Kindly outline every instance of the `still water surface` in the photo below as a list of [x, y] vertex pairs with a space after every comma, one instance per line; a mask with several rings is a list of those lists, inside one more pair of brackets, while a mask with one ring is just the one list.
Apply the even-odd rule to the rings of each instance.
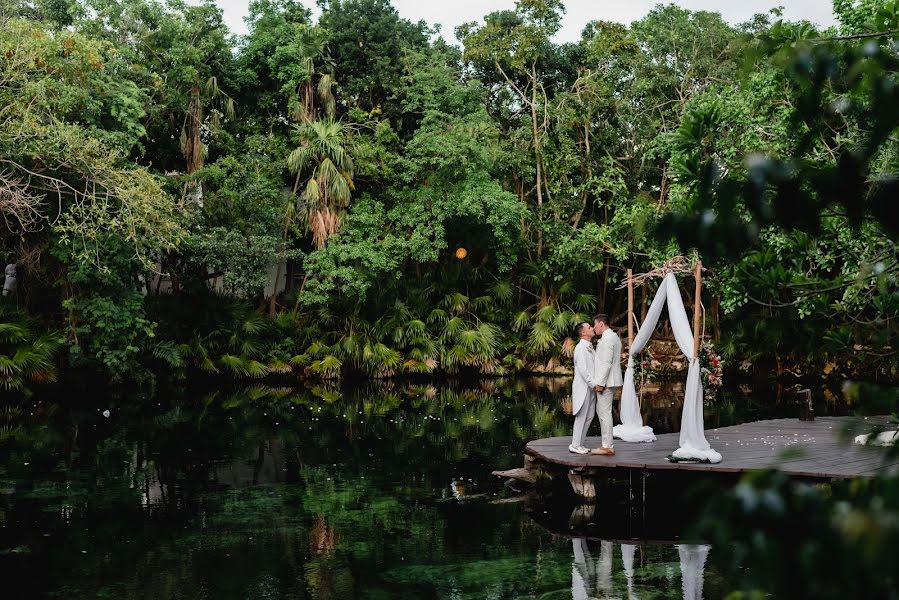
[[[0, 571], [5, 598], [233, 599], [428, 598], [722, 598], [730, 589], [707, 560], [714, 548], [684, 541], [690, 513], [676, 510], [685, 487], [681, 483], [655, 483], [660, 502], [635, 509], [631, 484], [611, 484], [598, 505], [586, 512], [561, 490], [547, 497], [513, 493], [489, 472], [521, 465], [524, 444], [530, 439], [570, 433], [570, 419], [562, 410], [568, 381], [532, 379], [500, 383], [491, 381], [471, 387], [389, 384], [345, 390], [252, 388], [226, 392], [174, 391], [139, 397], [75, 399], [61, 391], [34, 406], [35, 415], [12, 423], [0, 447]], [[794, 409], [770, 387], [726, 392], [720, 405], [706, 410], [707, 427], [794, 413]], [[644, 398], [644, 413], [659, 433], [676, 429], [680, 415], [676, 390], [666, 388]]]

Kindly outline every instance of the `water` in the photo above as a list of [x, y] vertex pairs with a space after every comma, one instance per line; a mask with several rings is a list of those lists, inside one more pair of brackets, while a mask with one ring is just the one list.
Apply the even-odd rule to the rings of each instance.
[[[609, 481], [596, 507], [579, 507], [563, 489], [548, 495], [515, 494], [489, 471], [520, 466], [526, 440], [570, 433], [571, 419], [563, 413], [566, 380], [533, 380], [482, 383], [475, 387], [385, 384], [340, 391], [332, 388], [298, 390], [257, 387], [234, 391], [176, 390], [117, 398], [77, 394], [64, 387], [43, 401], [26, 405], [22, 416], [6, 414], [0, 443], [0, 568], [5, 598], [235, 599], [340, 598], [575, 598], [616, 596], [722, 598], [730, 591], [705, 555], [714, 556], [714, 549], [680, 539], [688, 529], [689, 505], [681, 482], [652, 481], [647, 510], [634, 508], [633, 482]], [[787, 400], [773, 402], [774, 390], [757, 390], [755, 395], [738, 390], [725, 395], [721, 405], [707, 410], [708, 427], [794, 413]], [[643, 400], [649, 422], [662, 432], [676, 426], [679, 409], [669, 389]]]

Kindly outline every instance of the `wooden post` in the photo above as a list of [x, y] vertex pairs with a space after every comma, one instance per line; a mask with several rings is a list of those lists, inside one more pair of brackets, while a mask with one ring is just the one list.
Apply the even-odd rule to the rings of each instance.
[[581, 469], [571, 469], [568, 473], [568, 478], [574, 492], [582, 501], [592, 501], [596, 499], [596, 492], [595, 483], [592, 477]]
[[634, 334], [633, 330], [634, 312], [634, 295], [633, 282], [632, 269], [628, 268], [627, 271], [628, 299], [628, 350], [629, 352], [633, 344]]
[[698, 260], [695, 270], [695, 289], [694, 312], [693, 324], [694, 342], [694, 358], [699, 358], [700, 338], [700, 316], [701, 294], [701, 275], [702, 263]]
[[814, 411], [810, 389], [801, 389], [796, 394], [797, 402], [799, 405], [799, 421], [815, 421]]

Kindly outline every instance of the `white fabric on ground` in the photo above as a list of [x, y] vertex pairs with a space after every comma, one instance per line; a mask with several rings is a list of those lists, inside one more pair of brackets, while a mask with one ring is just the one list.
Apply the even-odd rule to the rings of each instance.
[[680, 559], [680, 565], [682, 577], [682, 590], [684, 600], [702, 600], [702, 596], [704, 573], [704, 567], [710, 547], [709, 545], [677, 545]]
[[701, 370], [698, 360], [694, 358], [690, 361], [684, 399], [679, 440], [680, 447], [671, 454], [676, 458], [687, 459], [707, 460], [712, 463], [719, 463], [722, 457], [718, 452], [711, 448], [704, 435], [703, 412], [703, 392], [700, 378]]
[[634, 379], [633, 358], [629, 356], [622, 389], [620, 407], [621, 424], [614, 426], [613, 431], [614, 437], [630, 442], [652, 442], [656, 440], [652, 427], [644, 426], [635, 389]]
[[871, 434], [863, 434], [855, 437], [853, 441], [857, 444], [869, 444], [881, 446], [891, 446], [898, 442], [899, 442], [899, 431], [885, 431], [878, 434], [876, 438], [873, 441], [869, 441]]

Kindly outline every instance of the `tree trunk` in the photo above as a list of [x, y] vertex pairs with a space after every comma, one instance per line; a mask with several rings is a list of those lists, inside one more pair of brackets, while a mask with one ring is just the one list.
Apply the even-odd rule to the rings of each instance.
[[309, 275], [308, 273], [304, 273], [304, 277], [302, 281], [297, 294], [297, 298], [295, 303], [292, 315], [295, 318], [298, 311], [303, 291]]
[[192, 86], [188, 112], [186, 139], [186, 146], [184, 151], [187, 169], [187, 173], [191, 174], [203, 167], [203, 158], [201, 134], [201, 129], [203, 117], [203, 108], [200, 93], [200, 85], [197, 83]]
[[273, 290], [269, 307], [269, 317], [274, 318], [276, 310], [276, 301], [278, 294], [278, 287], [281, 275], [281, 266], [286, 248], [290, 222], [290, 211], [287, 209], [285, 216], [284, 227], [282, 237], [282, 243], [284, 247], [279, 254], [276, 269], [276, 273], [273, 282]]
[[608, 285], [608, 273], [610, 265], [610, 258], [607, 256], [605, 260], [605, 264], [603, 272], [603, 278], [602, 295], [599, 304], [600, 310], [602, 310], [606, 297]]
[[640, 327], [645, 322], [647, 315], [648, 310], [647, 303], [647, 290], [645, 286], [641, 286], [641, 310]]
[[[199, 83], [192, 85], [187, 120], [184, 154], [186, 162], [187, 173], [191, 174], [201, 169], [204, 164], [201, 130], [203, 118], [203, 109]], [[202, 186], [198, 181], [185, 182], [184, 196], [188, 202], [202, 206], [203, 202], [203, 193]]]
[[532, 126], [532, 138], [534, 149], [536, 176], [537, 208], [538, 206], [537, 217], [538, 229], [537, 258], [542, 258], [542, 210], [543, 198], [542, 189], [543, 185], [541, 152], [540, 151], [540, 139], [537, 120], [537, 88], [536, 63], [532, 61], [531, 70], [531, 98], [530, 103]]
[[160, 261], [160, 267], [154, 296], [159, 296], [163, 275], [164, 269], [163, 271], [164, 264]]
[[540, 143], [537, 119], [537, 83], [535, 63], [531, 64], [531, 99], [530, 103], [532, 126], [532, 137], [534, 148], [536, 172], [536, 181], [537, 201], [538, 209], [542, 207], [543, 200], [542, 195], [542, 170], [540, 148]]
[[[591, 115], [588, 113], [584, 128], [585, 163], [586, 165], [586, 181], [589, 182], [592, 178], [592, 163], [590, 159], [590, 143], [589, 124], [592, 119]], [[588, 194], [585, 188], [581, 193], [581, 207], [572, 224], [572, 229], [577, 229], [586, 209], [588, 200]]]

